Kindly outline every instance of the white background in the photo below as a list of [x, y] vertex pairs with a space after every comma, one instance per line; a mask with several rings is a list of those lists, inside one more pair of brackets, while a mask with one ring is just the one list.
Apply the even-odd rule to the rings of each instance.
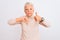
[[38, 16], [39, 15], [47, 19], [48, 20], [49, 20], [51, 26], [48, 28], [46, 28], [40, 25], [39, 28], [41, 36], [41, 38], [40, 36], [41, 40], [60, 40], [60, 0], [0, 0], [0, 40], [19, 40], [20, 38], [21, 33], [21, 29], [20, 25], [16, 25], [12, 26], [8, 25], [8, 20], [10, 19], [14, 19], [21, 16], [25, 15], [24, 12], [24, 4], [27, 2], [32, 2], [34, 6], [35, 10], [35, 12], [38, 12]]

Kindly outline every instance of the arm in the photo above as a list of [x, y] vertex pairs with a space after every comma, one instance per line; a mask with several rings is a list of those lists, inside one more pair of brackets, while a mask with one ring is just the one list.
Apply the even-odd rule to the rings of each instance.
[[35, 21], [40, 22], [38, 23], [45, 27], [48, 27], [49, 25], [47, 20], [46, 20], [42, 17], [38, 15], [37, 16], [37, 12], [35, 18], [34, 16]]
[[21, 23], [21, 18], [15, 18], [17, 19], [12, 19], [8, 21], [9, 26], [10, 25], [14, 25], [18, 23]]
[[46, 20], [43, 18], [40, 19], [42, 20], [38, 23], [44, 26], [45, 27], [49, 27], [49, 25], [48, 20]]

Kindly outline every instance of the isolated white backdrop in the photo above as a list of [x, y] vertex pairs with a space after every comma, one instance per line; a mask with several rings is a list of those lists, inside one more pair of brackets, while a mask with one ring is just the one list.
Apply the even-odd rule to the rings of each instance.
[[50, 28], [44, 28], [44, 27], [40, 25], [39, 28], [41, 36], [41, 38], [40, 36], [41, 40], [60, 40], [60, 30], [59, 32], [60, 28], [60, 0], [0, 0], [0, 40], [19, 40], [20, 38], [21, 33], [21, 29], [20, 25], [16, 25], [12, 26], [8, 25], [8, 23], [7, 23], [9, 19], [14, 19], [21, 16], [25, 15], [24, 12], [24, 4], [27, 2], [32, 2], [35, 8], [35, 12], [38, 12], [38, 16], [39, 15], [47, 19], [47, 21], [48, 19], [51, 24], [49, 25], [51, 25]]

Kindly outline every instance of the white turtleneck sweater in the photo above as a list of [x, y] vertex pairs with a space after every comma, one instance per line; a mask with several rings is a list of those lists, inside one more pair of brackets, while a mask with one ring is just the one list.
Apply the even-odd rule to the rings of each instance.
[[22, 31], [21, 40], [40, 40], [39, 37], [39, 27], [38, 29], [39, 23], [34, 20], [34, 16], [33, 16], [28, 18], [29, 20], [29, 22], [27, 23], [22, 22], [21, 24], [22, 28]]

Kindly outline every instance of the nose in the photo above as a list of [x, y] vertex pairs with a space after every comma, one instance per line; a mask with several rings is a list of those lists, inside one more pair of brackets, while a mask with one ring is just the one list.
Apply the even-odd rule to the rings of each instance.
[[30, 12], [30, 10], [27, 11]]

